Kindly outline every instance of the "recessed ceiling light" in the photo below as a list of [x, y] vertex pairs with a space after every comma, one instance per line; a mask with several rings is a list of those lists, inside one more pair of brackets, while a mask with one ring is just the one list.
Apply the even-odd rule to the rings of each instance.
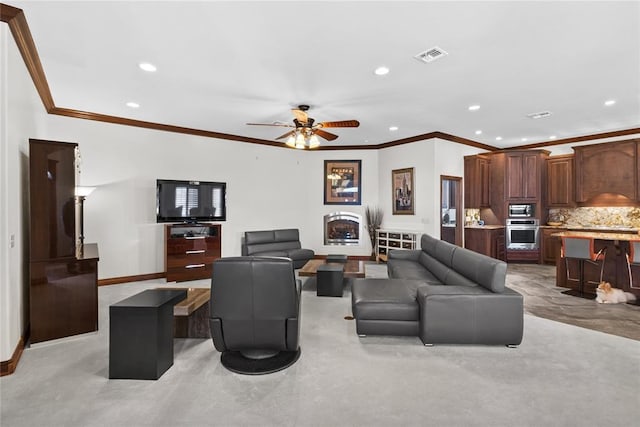
[[144, 63], [139, 63], [139, 66], [142, 70], [150, 72], [154, 72], [157, 70], [156, 66], [150, 63], [142, 62]]
[[397, 131], [399, 128], [396, 126], [390, 126], [389, 129], [391, 131]]
[[495, 138], [496, 141], [500, 141], [503, 139], [501, 138], [503, 137], [499, 136]]
[[521, 140], [522, 142], [526, 142], [527, 140], [527, 138], [522, 138]]
[[476, 111], [480, 109], [480, 105], [472, 105], [468, 107], [468, 110], [471, 111]]
[[388, 69], [390, 68], [383, 66], [379, 66], [381, 67], [376, 68], [374, 72], [375, 74], [380, 76], [388, 74], [390, 70]]
[[607, 106], [611, 106], [615, 104], [617, 102], [614, 100], [608, 100], [604, 102], [604, 105]]
[[126, 105], [131, 108], [138, 108], [141, 106], [138, 103], [134, 102], [127, 102]]
[[475, 134], [478, 135], [482, 134], [482, 130], [477, 130], [476, 129]]
[[551, 140], [553, 140], [557, 138], [555, 135], [552, 135], [548, 138]]

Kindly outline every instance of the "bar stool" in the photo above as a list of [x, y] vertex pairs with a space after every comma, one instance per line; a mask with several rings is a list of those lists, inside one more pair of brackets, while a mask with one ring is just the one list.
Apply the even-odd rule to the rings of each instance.
[[629, 279], [629, 284], [630, 288], [636, 289], [640, 289], [640, 286], [633, 286], [632, 269], [631, 271], [632, 266], [640, 266], [640, 240], [629, 240], [629, 252], [625, 253], [628, 267]]
[[[596, 265], [600, 264], [600, 282], [602, 282], [604, 264], [606, 253], [606, 247], [597, 252], [594, 252], [594, 242], [593, 238], [581, 237], [573, 236], [575, 237], [562, 237], [562, 256], [565, 260], [567, 281], [573, 280], [578, 282], [579, 289], [577, 291], [572, 289], [562, 292], [563, 294], [575, 296], [588, 299], [593, 299], [596, 295], [584, 294], [584, 263], [588, 262]], [[578, 260], [579, 269], [578, 278], [571, 278], [569, 268], [569, 259], [574, 259]], [[599, 282], [588, 281], [590, 283], [599, 284]]]

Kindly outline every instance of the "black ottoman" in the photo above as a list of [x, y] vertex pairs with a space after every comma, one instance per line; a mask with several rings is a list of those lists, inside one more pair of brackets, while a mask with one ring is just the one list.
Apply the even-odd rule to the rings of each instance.
[[317, 296], [326, 296], [343, 297], [343, 292], [344, 266], [339, 264], [324, 264], [317, 267]]
[[328, 254], [326, 258], [326, 262], [329, 263], [346, 263], [348, 259], [347, 255], [341, 254]]

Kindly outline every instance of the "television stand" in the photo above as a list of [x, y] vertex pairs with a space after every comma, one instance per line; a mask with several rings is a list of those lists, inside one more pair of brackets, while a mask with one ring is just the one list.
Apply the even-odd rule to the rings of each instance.
[[165, 225], [165, 273], [167, 282], [177, 282], [204, 279], [210, 279], [212, 275], [212, 265], [214, 260], [221, 257], [221, 224], [183, 223]]

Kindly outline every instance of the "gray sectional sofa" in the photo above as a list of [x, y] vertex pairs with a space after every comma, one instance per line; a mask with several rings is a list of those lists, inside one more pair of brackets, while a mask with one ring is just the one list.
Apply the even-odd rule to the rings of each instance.
[[286, 257], [291, 259], [296, 269], [301, 268], [308, 261], [313, 258], [315, 254], [313, 250], [301, 248], [301, 246], [298, 229], [280, 229], [276, 230], [254, 231], [246, 231], [242, 240], [241, 251], [242, 256], [265, 256]]
[[352, 308], [358, 335], [418, 335], [425, 345], [442, 343], [449, 344], [496, 344], [514, 346], [521, 344], [523, 332], [523, 299], [521, 295], [505, 286], [506, 263], [449, 243], [425, 234], [421, 239], [421, 250], [391, 250], [387, 261], [389, 279], [355, 279], [352, 286]]

